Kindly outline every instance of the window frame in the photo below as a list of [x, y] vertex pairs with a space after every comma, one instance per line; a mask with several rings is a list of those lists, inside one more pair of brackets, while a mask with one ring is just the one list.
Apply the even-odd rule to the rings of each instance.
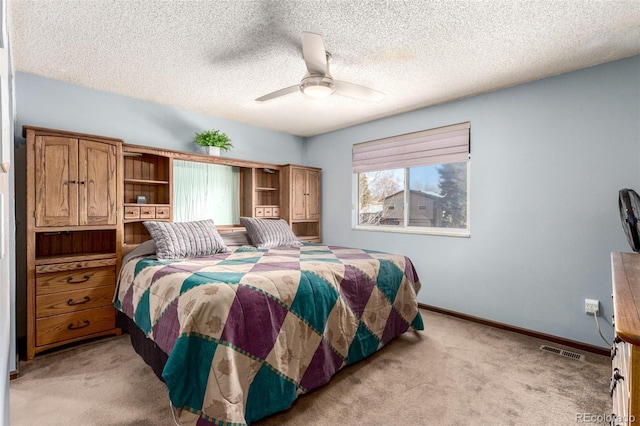
[[[359, 184], [359, 173], [353, 173], [351, 183], [353, 200], [352, 217], [352, 230], [357, 231], [390, 232], [404, 234], [409, 234], [432, 235], [450, 237], [460, 237], [467, 238], [471, 237], [471, 205], [470, 201], [471, 197], [470, 183], [471, 179], [471, 159], [467, 163], [467, 228], [441, 228], [426, 226], [407, 226], [409, 213], [408, 206], [409, 206], [408, 199], [410, 193], [405, 184], [404, 193], [403, 215], [405, 225], [360, 225], [358, 219], [360, 215], [359, 207], [360, 203]], [[405, 174], [409, 173], [409, 168], [405, 168]]]
[[466, 159], [466, 184], [467, 188], [466, 195], [466, 213], [467, 217], [466, 224], [466, 228], [453, 228], [431, 227], [409, 226], [409, 202], [410, 190], [407, 186], [409, 169], [416, 166], [404, 167], [405, 178], [404, 182], [403, 225], [363, 225], [359, 224], [359, 207], [360, 203], [359, 184], [359, 179], [360, 173], [352, 172], [352, 230], [359, 231], [366, 231], [411, 234], [458, 237], [469, 238], [471, 235], [471, 217], [470, 213], [471, 209], [470, 198], [471, 188], [470, 184], [471, 168], [471, 158]]

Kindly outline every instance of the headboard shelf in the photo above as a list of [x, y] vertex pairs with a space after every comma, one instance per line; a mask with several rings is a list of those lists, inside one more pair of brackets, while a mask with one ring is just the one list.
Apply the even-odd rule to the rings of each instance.
[[164, 180], [160, 181], [156, 180], [138, 179], [124, 179], [124, 183], [134, 184], [138, 184], [159, 185], [168, 185], [169, 181]]
[[[146, 220], [175, 221], [174, 209], [180, 210], [179, 206], [174, 205], [174, 166], [174, 160], [189, 161], [235, 167], [239, 169], [239, 216], [273, 219], [285, 219], [299, 238], [309, 241], [320, 242], [321, 238], [319, 203], [320, 169], [291, 165], [281, 165], [216, 156], [170, 150], [139, 145], [123, 144], [124, 175], [123, 180], [124, 189], [122, 201], [124, 230], [122, 252], [126, 253], [151, 237], [142, 223]], [[233, 232], [244, 229], [238, 224], [217, 226], [221, 232]], [[146, 198], [146, 203], [136, 203], [140, 194]]]

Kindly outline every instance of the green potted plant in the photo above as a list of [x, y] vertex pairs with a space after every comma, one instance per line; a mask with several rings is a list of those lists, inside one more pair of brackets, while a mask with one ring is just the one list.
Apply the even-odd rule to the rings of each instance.
[[208, 154], [213, 155], [220, 155], [220, 151], [227, 151], [233, 147], [230, 137], [225, 133], [221, 132], [218, 130], [206, 130], [196, 134], [194, 142], [206, 149]]

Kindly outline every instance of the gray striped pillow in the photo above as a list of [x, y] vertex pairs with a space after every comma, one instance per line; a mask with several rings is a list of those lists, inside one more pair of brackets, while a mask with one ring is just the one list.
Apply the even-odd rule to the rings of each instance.
[[199, 221], [189, 222], [165, 222], [147, 221], [143, 222], [156, 244], [156, 255], [159, 260], [181, 259], [186, 258], [204, 256], [220, 253], [227, 253], [231, 251], [224, 243], [215, 226], [212, 219]]
[[241, 217], [241, 220], [248, 233], [253, 245], [259, 248], [269, 248], [281, 246], [298, 246], [302, 245], [293, 232], [286, 221], [282, 220]]

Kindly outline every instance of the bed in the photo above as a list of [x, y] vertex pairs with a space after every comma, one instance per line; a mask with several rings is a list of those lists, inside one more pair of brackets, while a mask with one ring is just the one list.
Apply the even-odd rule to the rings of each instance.
[[171, 401], [182, 425], [248, 424], [289, 407], [297, 397], [325, 384], [341, 369], [369, 356], [402, 333], [424, 329], [416, 300], [420, 282], [411, 261], [405, 256], [360, 249], [310, 243], [262, 248], [246, 245], [232, 246], [225, 252], [181, 259], [160, 260], [152, 240], [133, 251], [124, 259], [113, 304], [130, 321], [132, 338], [140, 336], [159, 350], [136, 349], [151, 366], [156, 357], [155, 370], [166, 383]]

